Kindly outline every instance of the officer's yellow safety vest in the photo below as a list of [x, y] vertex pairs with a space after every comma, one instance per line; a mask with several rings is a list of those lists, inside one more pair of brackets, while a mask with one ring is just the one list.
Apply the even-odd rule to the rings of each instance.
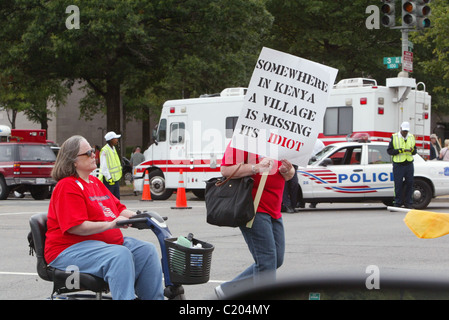
[[101, 150], [100, 157], [104, 154], [106, 155], [107, 166], [110, 174], [113, 181], [119, 181], [122, 176], [122, 169], [120, 160], [115, 148], [112, 149], [109, 145], [105, 145]]
[[[393, 141], [393, 145], [394, 149], [408, 149], [413, 150], [415, 147], [415, 139], [413, 135], [409, 133], [406, 142], [403, 137], [397, 133], [395, 133], [392, 137]], [[394, 156], [393, 154], [392, 161], [396, 163], [400, 163], [406, 161], [412, 162], [413, 161], [413, 157], [412, 152], [400, 152], [399, 154], [395, 155]]]

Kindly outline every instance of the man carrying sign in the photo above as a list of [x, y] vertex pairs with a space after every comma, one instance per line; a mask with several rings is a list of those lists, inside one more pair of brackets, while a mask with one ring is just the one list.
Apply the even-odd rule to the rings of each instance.
[[260, 202], [255, 205], [256, 212], [255, 219], [245, 226], [239, 227], [255, 262], [234, 279], [219, 286], [215, 290], [218, 297], [223, 298], [230, 293], [245, 289], [263, 280], [271, 282], [276, 279], [276, 271], [283, 263], [285, 247], [284, 229], [282, 220], [281, 209], [282, 198], [285, 182], [291, 179], [296, 173], [292, 163], [301, 166], [306, 166], [322, 124], [330, 89], [335, 80], [337, 70], [319, 64], [267, 48], [263, 48], [258, 60], [248, 88], [241, 114], [236, 124], [231, 142], [225, 152], [221, 166], [222, 176], [230, 176], [240, 163], [244, 163], [234, 177], [252, 176], [254, 180], [252, 195], [254, 200], [261, 193]]

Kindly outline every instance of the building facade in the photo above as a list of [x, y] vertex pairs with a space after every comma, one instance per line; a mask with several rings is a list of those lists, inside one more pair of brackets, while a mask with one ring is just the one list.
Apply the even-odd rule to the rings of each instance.
[[[47, 139], [51, 140], [60, 145], [68, 138], [73, 135], [81, 135], [87, 139], [92, 146], [98, 145], [101, 148], [105, 143], [104, 136], [107, 132], [106, 127], [106, 115], [102, 114], [97, 114], [90, 120], [85, 120], [80, 113], [79, 103], [85, 93], [80, 89], [81, 85], [76, 83], [72, 89], [72, 93], [68, 96], [65, 104], [56, 109], [54, 114], [48, 124]], [[136, 146], [142, 146], [142, 121], [132, 121], [123, 125], [123, 131], [119, 128], [113, 130], [117, 133], [122, 135], [120, 147], [124, 150], [130, 150]], [[40, 129], [40, 124], [31, 122], [26, 117], [23, 112], [17, 114], [16, 121], [16, 129]], [[0, 110], [0, 125], [5, 125], [12, 127], [6, 110]], [[129, 157], [124, 151], [122, 154]]]

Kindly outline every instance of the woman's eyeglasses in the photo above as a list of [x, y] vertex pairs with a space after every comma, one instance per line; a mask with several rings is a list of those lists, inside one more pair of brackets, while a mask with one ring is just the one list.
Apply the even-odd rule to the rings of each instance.
[[91, 149], [86, 152], [82, 154], [77, 155], [77, 156], [81, 156], [88, 155], [86, 156], [91, 157], [93, 153], [94, 155], [95, 153], [95, 149], [93, 148]]

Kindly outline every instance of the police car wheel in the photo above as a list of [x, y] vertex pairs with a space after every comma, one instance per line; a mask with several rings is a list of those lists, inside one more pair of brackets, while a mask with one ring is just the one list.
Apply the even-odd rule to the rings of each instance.
[[415, 209], [425, 209], [428, 205], [430, 202], [432, 198], [432, 190], [430, 185], [426, 182], [422, 180], [418, 179], [417, 178], [414, 182], [413, 195], [413, 205]]

